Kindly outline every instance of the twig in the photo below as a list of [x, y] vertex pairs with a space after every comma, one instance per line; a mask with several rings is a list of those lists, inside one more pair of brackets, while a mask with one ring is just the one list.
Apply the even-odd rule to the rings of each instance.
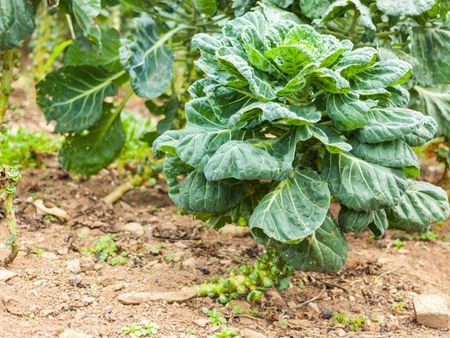
[[320, 293], [312, 298], [297, 305], [293, 308], [297, 309], [302, 307], [320, 298], [326, 290], [326, 287], [324, 286]]
[[397, 268], [384, 272], [374, 278], [374, 281], [370, 284], [375, 284], [375, 281], [377, 281], [381, 279], [381, 278], [394, 272], [396, 272], [396, 271], [401, 269], [401, 267], [397, 267]]

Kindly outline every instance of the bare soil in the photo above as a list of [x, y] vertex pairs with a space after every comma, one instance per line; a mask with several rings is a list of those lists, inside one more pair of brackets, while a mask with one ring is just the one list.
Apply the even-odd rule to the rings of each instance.
[[[432, 241], [407, 240], [404, 248], [399, 249], [392, 245], [395, 238], [406, 238], [402, 232], [391, 232], [383, 239], [374, 241], [367, 232], [358, 236], [347, 235], [350, 249], [348, 262], [343, 270], [335, 274], [297, 272], [292, 279], [291, 287], [280, 296], [275, 292], [269, 292], [257, 304], [249, 304], [242, 300], [237, 303], [246, 313], [240, 315], [208, 298], [197, 298], [181, 303], [153, 302], [137, 305], [125, 305], [116, 300], [119, 294], [136, 291], [171, 291], [198, 284], [215, 275], [226, 274], [226, 268], [253, 261], [263, 249], [257, 246], [251, 237], [230, 237], [220, 234], [188, 215], [179, 214], [168, 198], [163, 184], [130, 192], [113, 207], [105, 205], [100, 199], [122, 182], [114, 170], [105, 170], [88, 181], [71, 178], [60, 168], [24, 170], [18, 189], [16, 204], [19, 230], [21, 234], [21, 250], [17, 259], [7, 268], [17, 275], [0, 284], [0, 338], [55, 337], [70, 328], [93, 337], [123, 337], [122, 328], [146, 320], [160, 326], [158, 337], [208, 337], [219, 329], [204, 320], [203, 307], [219, 309], [228, 320], [228, 326], [234, 328], [243, 335], [247, 328], [269, 337], [448, 337], [448, 331], [427, 328], [416, 323], [412, 301], [416, 294], [435, 293], [442, 294], [450, 305], [450, 244], [441, 239], [450, 234], [450, 221], [433, 228], [439, 235], [439, 239]], [[112, 266], [85, 251], [106, 233], [112, 233], [122, 249], [130, 254], [126, 265]], [[46, 128], [41, 115], [31, 103], [30, 93], [19, 91], [14, 100], [22, 113], [11, 115], [10, 121], [32, 129]], [[33, 202], [41, 198], [47, 205], [60, 207], [70, 215], [71, 220], [64, 222], [39, 214]], [[364, 316], [368, 319], [359, 331], [353, 331], [329, 317], [334, 310], [353, 316]], [[144, 236], [123, 231], [123, 226], [131, 222], [142, 224]], [[81, 273], [74, 273], [68, 270], [68, 262], [75, 259], [81, 262]], [[426, 179], [435, 179], [436, 169], [425, 167]], [[6, 238], [6, 226], [0, 216], [0, 240]], [[151, 247], [163, 247], [159, 255], [152, 254]], [[2, 246], [0, 254], [5, 255], [8, 251]]]

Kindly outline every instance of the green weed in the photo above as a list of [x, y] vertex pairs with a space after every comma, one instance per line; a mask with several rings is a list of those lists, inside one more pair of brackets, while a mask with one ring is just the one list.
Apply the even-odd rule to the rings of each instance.
[[342, 326], [349, 329], [351, 331], [359, 331], [366, 322], [367, 321], [367, 317], [363, 316], [354, 316], [339, 312], [335, 311], [333, 313], [333, 317], [336, 326]]
[[128, 260], [126, 256], [129, 254], [125, 251], [120, 252], [120, 247], [111, 235], [103, 235], [100, 239], [93, 242], [93, 246], [87, 248], [86, 251], [87, 253], [95, 255], [97, 259], [108, 262], [113, 266], [127, 264]]
[[405, 247], [406, 243], [406, 242], [400, 239], [395, 239], [393, 243], [393, 246], [398, 249], [401, 249]]
[[151, 323], [147, 321], [142, 321], [144, 322], [127, 327], [122, 328], [122, 332], [126, 334], [133, 334], [134, 336], [141, 337], [157, 337], [157, 334], [160, 328], [158, 325]]

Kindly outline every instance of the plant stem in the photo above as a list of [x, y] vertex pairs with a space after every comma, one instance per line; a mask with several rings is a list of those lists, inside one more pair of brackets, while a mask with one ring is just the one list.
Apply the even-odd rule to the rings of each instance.
[[0, 56], [0, 62], [2, 63], [2, 67], [0, 69], [0, 74], [1, 78], [0, 83], [0, 131], [2, 128], [6, 112], [8, 105], [9, 97], [13, 90], [12, 85], [13, 80], [14, 76], [14, 67], [17, 54], [16, 47], [11, 49], [7, 50]]
[[104, 198], [104, 202], [111, 205], [117, 202], [125, 193], [138, 187], [145, 183], [152, 175], [154, 172], [152, 168], [147, 165], [143, 173], [139, 173], [133, 176], [126, 182], [122, 184], [115, 189]]
[[69, 14], [65, 14], [66, 18], [69, 28], [72, 40], [75, 40], [76, 39], [76, 35], [74, 30], [72, 20]]
[[353, 36], [353, 35], [355, 31], [358, 19], [360, 15], [356, 8], [355, 9], [352, 21], [351, 26], [349, 30], [349, 36]]

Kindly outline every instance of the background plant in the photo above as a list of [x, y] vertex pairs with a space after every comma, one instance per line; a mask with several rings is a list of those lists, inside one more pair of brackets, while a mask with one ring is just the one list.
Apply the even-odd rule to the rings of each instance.
[[[249, 13], [226, 24], [221, 35], [199, 34], [194, 37], [193, 45], [200, 49], [201, 57], [196, 64], [207, 76], [193, 84], [189, 91], [193, 99], [186, 106], [186, 127], [179, 131], [168, 131], [154, 142], [154, 152], [165, 153], [168, 157], [164, 165], [164, 172], [170, 188], [169, 194], [176, 205], [217, 227], [229, 222], [249, 225], [256, 240], [278, 249], [293, 268], [310, 271], [335, 271], [344, 264], [347, 254], [347, 244], [340, 230], [358, 232], [368, 228], [379, 238], [388, 227], [420, 232], [426, 231], [430, 223], [447, 219], [449, 211], [447, 196], [443, 190], [425, 182], [419, 182], [409, 179], [418, 175], [419, 161], [410, 147], [421, 145], [433, 137], [437, 128], [435, 119], [405, 107], [409, 101], [409, 92], [400, 86], [411, 77], [412, 67], [404, 61], [385, 57], [372, 47], [353, 48], [352, 42], [317, 33], [312, 27], [289, 20], [276, 20], [277, 12], [263, 10]], [[339, 227], [329, 212], [332, 197], [340, 204]]]

